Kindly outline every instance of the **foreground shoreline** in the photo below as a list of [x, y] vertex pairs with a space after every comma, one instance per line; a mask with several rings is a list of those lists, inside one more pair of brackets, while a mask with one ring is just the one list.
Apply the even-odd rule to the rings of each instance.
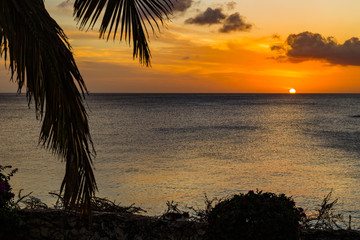
[[[62, 240], [69, 239], [104, 240], [117, 239], [121, 240], [134, 239], [138, 240], [153, 239], [204, 240], [206, 236], [206, 225], [202, 223], [180, 219], [172, 221], [160, 217], [137, 215], [139, 214], [125, 213], [99, 212], [93, 212], [93, 220], [91, 226], [85, 221], [80, 219], [78, 214], [62, 210], [48, 209], [42, 209], [40, 210], [19, 210], [17, 214], [20, 220], [20, 229], [10, 233], [11, 239], [47, 239]], [[301, 230], [300, 234], [301, 240], [360, 240], [360, 231], [352, 230]], [[4, 233], [4, 229], [0, 228], [0, 239], [7, 239]]]

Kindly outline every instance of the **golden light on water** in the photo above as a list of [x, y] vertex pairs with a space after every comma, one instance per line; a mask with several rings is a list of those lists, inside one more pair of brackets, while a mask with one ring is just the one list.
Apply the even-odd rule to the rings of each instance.
[[290, 95], [291, 94], [295, 94], [296, 93], [296, 89], [292, 88], [289, 90]]

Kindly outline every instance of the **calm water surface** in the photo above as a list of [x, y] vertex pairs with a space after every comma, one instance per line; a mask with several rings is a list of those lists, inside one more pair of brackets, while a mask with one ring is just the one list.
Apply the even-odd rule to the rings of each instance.
[[[221, 197], [254, 189], [283, 193], [293, 197], [298, 205], [311, 210], [318, 206], [325, 195], [333, 189], [335, 197], [339, 198], [338, 210], [347, 215], [351, 214], [354, 220], [360, 224], [360, 95], [272, 94], [179, 94], [92, 94], [87, 100], [90, 125], [97, 154], [95, 161], [96, 175], [100, 196], [128, 205], [133, 203], [147, 210], [149, 214], [161, 214], [166, 208], [166, 200], [172, 200], [195, 207], [204, 207], [204, 193], [210, 198]], [[12, 180], [13, 186], [16, 191], [22, 188], [48, 203], [56, 201], [47, 192], [58, 190], [64, 173], [65, 165], [37, 144], [40, 127], [40, 122], [36, 120], [33, 106], [29, 109], [23, 96], [17, 96], [13, 94], [0, 94], [0, 165], [10, 164], [20, 169]]]

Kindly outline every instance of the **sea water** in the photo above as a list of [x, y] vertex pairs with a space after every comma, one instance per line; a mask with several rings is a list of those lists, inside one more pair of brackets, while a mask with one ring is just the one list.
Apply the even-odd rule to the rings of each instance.
[[[152, 215], [158, 215], [166, 211], [166, 201], [174, 200], [184, 206], [204, 208], [204, 194], [210, 199], [224, 197], [257, 189], [292, 196], [298, 206], [313, 212], [332, 189], [334, 198], [339, 198], [336, 210], [345, 216], [352, 215], [353, 221], [360, 224], [360, 95], [350, 94], [147, 94], [92, 94], [86, 98], [90, 128], [96, 152], [94, 162], [95, 174], [99, 190], [98, 195], [126, 206], [134, 203]], [[36, 117], [33, 104], [28, 108], [24, 95], [0, 94], [0, 164], [16, 166], [20, 171], [10, 180], [14, 190], [24, 189], [23, 193], [33, 192], [32, 194], [50, 205], [56, 200], [47, 192], [58, 191], [64, 174], [65, 163], [37, 144], [41, 123]]]

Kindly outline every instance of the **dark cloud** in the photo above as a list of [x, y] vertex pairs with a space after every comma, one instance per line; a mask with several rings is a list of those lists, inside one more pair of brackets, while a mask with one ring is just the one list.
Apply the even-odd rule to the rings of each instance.
[[233, 14], [226, 18], [225, 22], [222, 28], [219, 29], [219, 31], [223, 33], [227, 33], [233, 31], [249, 31], [252, 27], [252, 25], [245, 22], [244, 18], [237, 12]]
[[300, 62], [310, 60], [321, 60], [326, 61], [332, 64], [360, 66], [360, 42], [359, 38], [354, 37], [346, 41], [342, 44], [337, 43], [333, 37], [326, 38], [321, 35], [317, 33], [305, 32], [298, 34], [293, 34], [289, 35], [287, 39], [283, 45], [272, 46], [271, 49], [279, 52], [282, 56], [286, 56], [290, 61], [296, 62]]
[[281, 39], [281, 36], [280, 35], [275, 33], [275, 34], [272, 35], [273, 40], [274, 39], [279, 39], [277, 40]]
[[[246, 23], [245, 18], [237, 12], [230, 15], [229, 16], [223, 13], [223, 9], [219, 8], [213, 9], [209, 7], [204, 12], [197, 15], [196, 17], [187, 19], [184, 23], [190, 24], [205, 25], [220, 24], [224, 24], [219, 30], [219, 32], [224, 33], [235, 31], [248, 31], [252, 29], [252, 24]], [[234, 2], [230, 2], [226, 4], [232, 8], [237, 4]]]
[[284, 47], [280, 45], [273, 45], [275, 46], [271, 46], [271, 50], [273, 51], [277, 51], [284, 50]]
[[173, 1], [173, 11], [176, 12], [184, 12], [189, 8], [192, 6], [193, 2], [193, 0], [176, 0], [178, 1]]
[[226, 18], [226, 15], [222, 13], [222, 9], [220, 8], [213, 9], [209, 7], [210, 8], [207, 8], [205, 12], [199, 14], [194, 18], [190, 18], [185, 21], [185, 23], [192, 24], [205, 25], [218, 24], [222, 22], [220, 21]]

